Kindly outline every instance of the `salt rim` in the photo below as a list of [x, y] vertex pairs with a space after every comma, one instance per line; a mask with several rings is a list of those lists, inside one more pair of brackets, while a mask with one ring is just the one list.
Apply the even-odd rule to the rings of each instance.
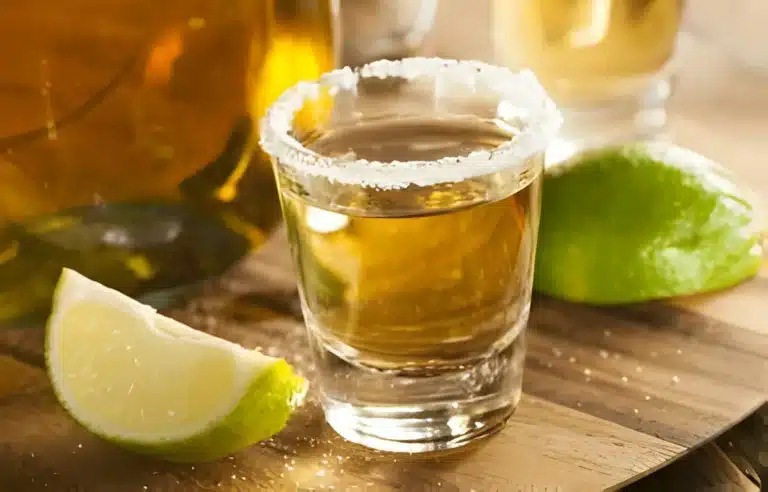
[[[354, 70], [348, 67], [327, 72], [314, 82], [302, 81], [285, 91], [270, 107], [261, 121], [260, 140], [262, 148], [282, 165], [313, 177], [323, 177], [332, 182], [384, 189], [404, 188], [410, 185], [426, 186], [459, 181], [501, 171], [544, 150], [561, 126], [563, 118], [532, 72], [526, 69], [518, 72], [478, 61], [459, 61], [450, 59], [418, 57], [395, 61], [383, 60], [372, 62]], [[413, 80], [423, 76], [450, 76], [451, 82], [464, 84], [471, 92], [475, 90], [477, 82], [481, 80], [486, 91], [499, 97], [497, 117], [504, 122], [505, 107], [515, 117], [523, 115], [524, 127], [515, 139], [503, 143], [494, 149], [474, 151], [464, 157], [447, 157], [430, 161], [396, 161], [384, 162], [361, 159], [330, 158], [305, 148], [290, 134], [295, 113], [302, 108], [308, 98], [317, 99], [325, 88], [332, 96], [342, 90], [354, 90], [360, 78], [380, 78], [395, 77]]]

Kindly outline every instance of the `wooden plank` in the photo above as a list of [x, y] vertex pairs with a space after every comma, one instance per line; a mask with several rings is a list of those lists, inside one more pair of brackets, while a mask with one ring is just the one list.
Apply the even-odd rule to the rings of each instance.
[[626, 426], [691, 448], [738, 421], [764, 401], [768, 386], [761, 376], [768, 370], [768, 351], [760, 335], [731, 326], [712, 322], [694, 314], [675, 310], [665, 305], [639, 308], [601, 309], [573, 305], [545, 299], [537, 299], [532, 315], [529, 357], [524, 387], [528, 392]]
[[525, 396], [509, 425], [496, 437], [471, 448], [438, 457], [398, 455], [372, 452], [343, 441], [324, 423], [319, 408], [312, 400], [286, 431], [260, 445], [244, 451], [221, 463], [193, 465], [173, 465], [145, 459], [123, 452], [88, 434], [69, 419], [47, 390], [0, 401], [0, 484], [21, 491], [29, 490], [134, 491], [146, 486], [153, 491], [187, 491], [192, 484], [199, 490], [216, 487], [244, 486], [274, 490], [291, 490], [296, 487], [335, 487], [345, 490], [363, 486], [365, 490], [500, 490], [531, 490], [545, 486], [555, 490], [592, 491], [616, 484], [662, 464], [682, 451], [682, 447], [532, 396]]
[[[766, 326], [767, 266], [756, 279], [728, 291], [659, 304], [607, 309], [572, 305], [541, 297], [534, 302], [524, 400], [501, 434], [472, 448], [441, 456], [397, 456], [369, 451], [343, 441], [328, 428], [313, 398], [283, 433], [221, 462], [191, 466], [161, 463], [126, 453], [88, 434], [67, 418], [49, 391], [42, 367], [42, 331], [22, 329], [0, 331], [0, 346], [6, 355], [0, 360], [0, 491], [68, 491], [307, 490], [330, 489], [354, 491], [395, 490], [488, 491], [593, 490], [619, 486], [684, 454], [730, 426], [765, 399], [768, 389]], [[762, 196], [768, 196], [768, 174], [758, 156], [768, 155], [765, 80], [742, 70], [694, 36], [685, 36], [680, 44], [684, 65], [671, 107], [673, 138], [723, 162]], [[312, 370], [284, 239], [278, 237], [264, 250], [174, 315], [202, 330], [277, 355], [282, 355], [311, 377]], [[728, 461], [715, 447], [681, 463], [695, 463], [679, 482], [663, 475], [646, 483], [644, 490], [685, 490], [694, 485], [748, 487], [732, 466], [718, 467], [723, 483], [712, 480], [708, 472]], [[462, 30], [467, 42], [457, 43], [455, 28], [447, 29], [452, 53], [442, 44], [441, 55], [492, 59], [487, 31], [487, 2], [474, 2]], [[440, 18], [447, 27], [467, 8], [468, 0], [442, 0]], [[58, 87], [60, 111], [79, 102], [80, 88]], [[40, 27], [58, 19], [49, 12], [41, 15], [29, 10]], [[22, 75], [36, 81], [38, 67], [27, 64]], [[123, 43], [134, 43], [130, 32], [113, 31]], [[36, 122], [43, 113], [27, 115]]]

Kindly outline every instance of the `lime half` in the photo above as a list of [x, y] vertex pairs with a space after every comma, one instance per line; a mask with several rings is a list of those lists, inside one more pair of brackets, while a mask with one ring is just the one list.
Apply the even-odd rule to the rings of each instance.
[[661, 142], [637, 144], [588, 152], [548, 170], [543, 185], [542, 210], [534, 287], [539, 292], [570, 301], [598, 304], [631, 303], [718, 290], [734, 285], [756, 274], [761, 264], [762, 247], [754, 197], [736, 184], [727, 170], [694, 152]]
[[306, 384], [284, 360], [274, 358], [198, 331], [157, 313], [151, 308], [87, 278], [72, 270], [65, 269], [57, 285], [52, 313], [47, 326], [46, 353], [49, 376], [58, 399], [75, 420], [92, 432], [114, 443], [141, 453], [155, 455], [171, 461], [188, 462], [214, 460], [269, 437], [281, 430], [306, 389]]

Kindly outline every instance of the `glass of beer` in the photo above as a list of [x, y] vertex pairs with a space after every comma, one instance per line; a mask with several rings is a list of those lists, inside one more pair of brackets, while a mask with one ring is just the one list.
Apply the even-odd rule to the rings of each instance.
[[672, 59], [684, 6], [682, 0], [494, 0], [494, 28], [496, 56], [500, 63], [510, 67], [530, 67], [566, 116], [561, 136], [575, 146], [592, 146], [624, 140], [653, 137], [662, 132], [666, 123], [666, 102], [671, 92]]
[[259, 150], [256, 125], [265, 108], [285, 89], [300, 79], [315, 77], [334, 67], [338, 48], [335, 33], [338, 20], [337, 0], [109, 0], [27, 0], [5, 4], [0, 15], [0, 81], [0, 325], [18, 325], [23, 317], [35, 322], [46, 314], [54, 286], [63, 266], [75, 269], [103, 283], [158, 306], [177, 300], [189, 287], [220, 274], [259, 246], [280, 222], [279, 202], [269, 159]]
[[409, 57], [399, 61], [378, 60], [354, 70], [347, 68], [325, 74], [316, 82], [303, 82], [285, 92], [268, 111], [261, 126], [261, 143], [273, 161], [297, 275], [304, 316], [315, 359], [322, 402], [328, 422], [344, 438], [376, 449], [404, 452], [423, 452], [457, 447], [499, 430], [519, 402], [539, 214], [543, 152], [560, 125], [560, 114], [530, 71], [516, 72], [478, 62]]

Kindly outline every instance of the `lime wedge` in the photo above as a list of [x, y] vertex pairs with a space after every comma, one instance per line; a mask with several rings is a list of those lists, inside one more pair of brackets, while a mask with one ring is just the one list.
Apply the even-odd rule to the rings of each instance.
[[120, 446], [173, 461], [190, 462], [215, 460], [269, 437], [281, 430], [306, 390], [306, 384], [284, 360], [273, 358], [196, 330], [159, 314], [149, 307], [87, 278], [72, 270], [65, 269], [58, 283], [46, 336], [46, 354], [49, 376], [59, 401], [75, 420], [95, 434]]
[[694, 152], [660, 142], [637, 144], [588, 152], [548, 170], [545, 176], [534, 288], [539, 292], [570, 301], [598, 304], [632, 303], [717, 290], [734, 285], [756, 274], [761, 264], [760, 226], [753, 197], [737, 185], [727, 170]]

